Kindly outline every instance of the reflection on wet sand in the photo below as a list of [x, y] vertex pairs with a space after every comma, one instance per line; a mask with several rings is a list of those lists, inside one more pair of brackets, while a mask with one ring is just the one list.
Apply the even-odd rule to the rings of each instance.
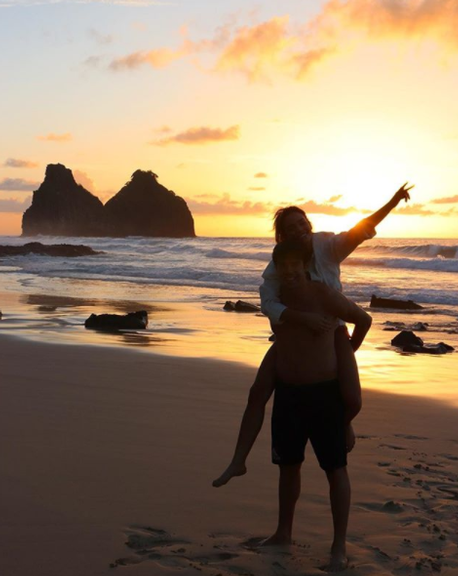
[[151, 313], [169, 311], [173, 309], [162, 306], [154, 305], [150, 303], [140, 302], [125, 300], [117, 300], [97, 299], [35, 294], [21, 294], [19, 297], [19, 302], [25, 304], [33, 306], [37, 306], [40, 312], [50, 312], [55, 311], [59, 308], [82, 308], [99, 307], [104, 313], [109, 312], [120, 312], [124, 314], [130, 312], [143, 309]]

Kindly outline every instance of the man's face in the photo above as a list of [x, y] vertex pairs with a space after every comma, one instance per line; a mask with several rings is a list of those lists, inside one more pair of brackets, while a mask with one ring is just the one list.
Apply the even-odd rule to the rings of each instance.
[[277, 263], [276, 268], [280, 283], [281, 286], [290, 287], [294, 287], [307, 280], [303, 260], [296, 255], [291, 255], [283, 259]]
[[283, 241], [296, 240], [306, 243], [310, 241], [312, 232], [310, 224], [306, 218], [300, 212], [293, 212], [287, 215], [283, 223], [283, 230], [282, 239]]

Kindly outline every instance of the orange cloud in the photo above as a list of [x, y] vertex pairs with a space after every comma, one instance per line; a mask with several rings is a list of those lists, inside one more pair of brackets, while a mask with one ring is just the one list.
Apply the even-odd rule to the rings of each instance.
[[71, 134], [69, 133], [59, 134], [49, 133], [48, 135], [44, 136], [37, 136], [37, 139], [42, 141], [55, 142], [67, 142], [72, 140], [73, 138]]
[[146, 64], [147, 64], [156, 69], [164, 68], [171, 64], [172, 62], [181, 58], [187, 54], [186, 50], [182, 49], [173, 50], [166, 48], [160, 48], [155, 50], [145, 51], [139, 51], [128, 55], [124, 57], [117, 58], [110, 63], [109, 68], [115, 71], [118, 71], [124, 69], [134, 69]]
[[[410, 204], [406, 206], [396, 210], [396, 214], [405, 215], [431, 216], [434, 215], [443, 215], [430, 210], [424, 208], [424, 205], [420, 204]], [[445, 215], [446, 213], [442, 214]]]
[[364, 210], [358, 208], [352, 207], [341, 208], [333, 205], [331, 201], [320, 204], [312, 200], [311, 200], [299, 205], [300, 208], [304, 210], [304, 212], [311, 214], [318, 214], [336, 216], [341, 216], [356, 212], [363, 213], [370, 213], [370, 211]]
[[268, 178], [268, 174], [264, 172], [259, 172], [254, 175], [255, 178]]
[[38, 182], [29, 181], [19, 178], [4, 178], [0, 183], [0, 190], [3, 191], [21, 192], [25, 191], [29, 192], [35, 190], [40, 186]]
[[457, 195], [450, 197], [446, 197], [433, 200], [432, 203], [437, 204], [445, 204], [458, 203], [458, 195]]
[[76, 182], [81, 185], [87, 190], [91, 192], [95, 192], [95, 186], [93, 181], [85, 172], [78, 170], [73, 170], [73, 175]]
[[111, 70], [132, 69], [147, 64], [155, 68], [163, 68], [180, 59], [205, 53], [213, 53], [215, 57], [214, 64], [207, 70], [214, 72], [231, 72], [243, 74], [251, 81], [268, 80], [273, 73], [280, 72], [298, 80], [304, 79], [313, 67], [343, 50], [351, 49], [356, 43], [364, 41], [433, 39], [447, 48], [458, 49], [458, 0], [329, 0], [315, 18], [298, 25], [291, 25], [287, 15], [274, 17], [269, 20], [250, 26], [235, 27], [232, 22], [217, 29], [213, 37], [196, 42], [189, 39], [186, 27], [180, 32], [184, 39], [178, 48], [161, 47], [148, 51], [140, 51], [113, 60], [110, 65]]
[[175, 143], [194, 145], [206, 144], [214, 142], [229, 141], [238, 140], [240, 136], [240, 129], [237, 124], [226, 129], [203, 127], [194, 127], [182, 132], [176, 134], [172, 136], [161, 139], [151, 143], [158, 145], [163, 146]]
[[32, 197], [30, 196], [25, 198], [22, 202], [16, 199], [8, 198], [10, 199], [0, 199], [0, 213], [23, 213], [31, 205]]
[[201, 214], [208, 215], [212, 214], [225, 215], [257, 215], [271, 213], [274, 207], [272, 203], [268, 203], [244, 201], [240, 202], [231, 199], [230, 195], [226, 193], [221, 196], [217, 201], [211, 203], [192, 200], [187, 200], [188, 205], [193, 214]]
[[263, 191], [267, 189], [264, 187], [249, 187], [248, 190], [253, 191]]
[[9, 158], [5, 161], [4, 165], [5, 167], [20, 168], [34, 168], [38, 167], [38, 164], [32, 161], [20, 159], [10, 158]]
[[401, 1], [385, 0], [329, 0], [319, 15], [313, 22], [313, 27], [335, 35], [338, 29], [347, 26], [364, 31], [370, 38], [400, 37], [404, 38], [434, 36], [442, 42], [451, 40], [457, 45], [456, 30], [458, 22], [458, 0], [405, 0]]

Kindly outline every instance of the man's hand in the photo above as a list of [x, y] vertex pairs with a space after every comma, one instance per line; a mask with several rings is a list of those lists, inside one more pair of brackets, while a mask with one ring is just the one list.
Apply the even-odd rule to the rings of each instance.
[[394, 206], [395, 207], [404, 199], [406, 203], [410, 199], [409, 190], [411, 190], [414, 186], [415, 185], [408, 186], [408, 182], [406, 182], [395, 194], [392, 199], [391, 202]]

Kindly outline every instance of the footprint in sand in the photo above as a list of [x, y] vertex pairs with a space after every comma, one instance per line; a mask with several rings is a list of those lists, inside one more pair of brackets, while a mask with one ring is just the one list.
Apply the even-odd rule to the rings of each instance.
[[420, 436], [405, 434], [394, 434], [394, 437], [406, 439], [411, 440], [426, 440], [430, 439], [428, 437]]
[[402, 446], [390, 444], [380, 444], [379, 447], [385, 447], [393, 450], [397, 450], [402, 451], [407, 450], [407, 448]]
[[359, 507], [367, 510], [373, 512], [379, 512], [391, 514], [398, 514], [404, 512], [404, 505], [390, 500], [381, 505], [376, 503], [360, 503], [355, 505]]

